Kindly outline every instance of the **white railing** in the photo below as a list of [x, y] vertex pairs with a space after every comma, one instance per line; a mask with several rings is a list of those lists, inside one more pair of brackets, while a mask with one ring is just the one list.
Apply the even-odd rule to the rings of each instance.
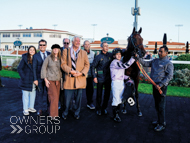
[[10, 50], [12, 51], [0, 51], [0, 55], [7, 54], [5, 55], [10, 54], [14, 52], [14, 49]]
[[[190, 64], [190, 61], [182, 61], [172, 60], [170, 61], [174, 64]], [[143, 60], [146, 61], [151, 61], [149, 60], [145, 59], [147, 60]]]
[[22, 55], [8, 54], [0, 54], [1, 57], [0, 58], [1, 58], [2, 66], [12, 66], [12, 65], [16, 59], [20, 58]]
[[170, 61], [174, 64], [190, 64], [190, 61], [178, 61], [172, 60]]

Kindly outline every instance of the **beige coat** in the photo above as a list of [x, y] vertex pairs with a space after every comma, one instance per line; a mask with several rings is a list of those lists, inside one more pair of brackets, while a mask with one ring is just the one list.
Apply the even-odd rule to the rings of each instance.
[[78, 52], [78, 56], [76, 64], [76, 70], [84, 74], [82, 76], [74, 77], [70, 77], [70, 74], [69, 74], [72, 68], [71, 69], [72, 65], [71, 60], [70, 47], [68, 50], [68, 62], [67, 59], [67, 49], [64, 49], [63, 52], [61, 60], [61, 67], [65, 73], [65, 79], [63, 84], [63, 88], [66, 89], [85, 89], [86, 87], [86, 75], [88, 72], [90, 66], [87, 54], [84, 50], [81, 49], [79, 53]]

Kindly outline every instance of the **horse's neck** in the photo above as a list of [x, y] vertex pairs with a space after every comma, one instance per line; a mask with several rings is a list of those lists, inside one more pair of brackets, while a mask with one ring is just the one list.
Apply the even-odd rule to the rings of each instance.
[[124, 61], [122, 62], [126, 62], [130, 60], [131, 56], [131, 52], [128, 50], [127, 49], [125, 56], [124, 57]]

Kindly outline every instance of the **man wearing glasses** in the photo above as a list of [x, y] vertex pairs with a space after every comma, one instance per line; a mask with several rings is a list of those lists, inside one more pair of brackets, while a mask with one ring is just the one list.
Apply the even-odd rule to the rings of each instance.
[[[36, 54], [33, 57], [33, 68], [34, 80], [34, 84], [38, 86], [37, 91], [37, 99], [38, 109], [39, 107], [37, 114], [37, 115], [41, 116], [42, 114], [43, 102], [43, 98], [45, 95], [46, 99], [48, 96], [47, 95], [45, 83], [44, 79], [41, 79], [41, 69], [44, 61], [47, 56], [50, 55], [50, 52], [46, 51], [47, 46], [47, 42], [43, 39], [39, 41], [39, 47], [40, 51]], [[47, 107], [48, 109], [48, 103], [49, 103], [47, 99]]]
[[[110, 64], [112, 60], [112, 53], [109, 53], [108, 50], [109, 48], [107, 42], [102, 42], [100, 46], [101, 46], [102, 50], [100, 54], [95, 57], [93, 62], [92, 65], [92, 76], [95, 83], [97, 83], [97, 88], [96, 105], [96, 110], [97, 115], [107, 114], [107, 110], [106, 110], [108, 103], [110, 95], [111, 85], [110, 67]], [[103, 103], [101, 106], [102, 98], [102, 97], [103, 85], [105, 90], [104, 92], [104, 96]], [[97, 74], [95, 74], [95, 73], [95, 68], [97, 72]]]
[[[62, 76], [63, 82], [62, 80], [60, 93], [59, 100], [59, 101], [61, 105], [61, 107], [59, 107], [60, 109], [61, 114], [65, 108], [64, 101], [64, 95], [63, 84], [65, 76], [65, 73], [62, 69], [61, 67]], [[63, 41], [63, 46], [64, 47], [60, 48], [61, 52], [61, 56], [64, 49], [68, 49], [70, 44], [70, 39], [66, 38], [64, 38]]]
[[66, 38], [64, 38], [63, 41], [63, 47], [61, 49], [60, 47], [61, 53], [64, 49], [68, 49], [70, 44], [70, 39]]

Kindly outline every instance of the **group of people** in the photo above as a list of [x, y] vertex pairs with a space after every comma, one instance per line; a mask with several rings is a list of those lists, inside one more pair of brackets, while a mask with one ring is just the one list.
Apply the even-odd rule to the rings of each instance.
[[[109, 47], [107, 42], [102, 42], [101, 45], [102, 51], [97, 55], [90, 49], [90, 41], [84, 41], [84, 50], [81, 49], [80, 44], [80, 38], [75, 36], [72, 40], [72, 45], [70, 48], [70, 39], [63, 39], [63, 47], [61, 47], [57, 44], [52, 45], [51, 49], [52, 49], [51, 53], [46, 51], [47, 43], [45, 40], [39, 40], [39, 48], [40, 50], [37, 54], [35, 46], [30, 46], [27, 53], [22, 55], [22, 59], [18, 67], [18, 71], [21, 77], [19, 86], [22, 90], [23, 110], [24, 115], [29, 115], [29, 112], [36, 112], [39, 116], [43, 115], [43, 107], [46, 107], [46, 110], [53, 121], [59, 116], [60, 111], [63, 119], [66, 120], [71, 108], [75, 119], [80, 119], [80, 112], [83, 89], [86, 89], [87, 103], [87, 107], [90, 109], [96, 109], [96, 114], [98, 115], [107, 114], [107, 108], [110, 95], [110, 91], [112, 91], [113, 99], [112, 98], [113, 120], [117, 122], [121, 122], [121, 118], [119, 117], [120, 105], [125, 102], [123, 95], [126, 85], [124, 80], [134, 85], [133, 81], [129, 77], [124, 74], [125, 69], [129, 68], [136, 60], [139, 60], [143, 66], [148, 66], [152, 67], [151, 74], [151, 78], [156, 82], [157, 86], [153, 88], [153, 93], [155, 101], [155, 105], [158, 116], [158, 120], [152, 124], [157, 124], [155, 131], [160, 131], [164, 129], [166, 124], [165, 121], [165, 98], [168, 82], [172, 79], [173, 73], [173, 64], [166, 58], [168, 50], [167, 47], [161, 47], [159, 51], [159, 59], [155, 59], [151, 61], [146, 62], [137, 55], [133, 56], [128, 62], [124, 63], [122, 61], [122, 50], [119, 48], [114, 49], [112, 53], [108, 52]], [[94, 82], [97, 86], [96, 106], [94, 106], [93, 102]], [[158, 90], [160, 87], [164, 94], [160, 96]], [[34, 107], [35, 99], [38, 106], [38, 111]], [[104, 90], [103, 103], [102, 100], [102, 96], [103, 86]], [[48, 99], [46, 103], [43, 102], [44, 98]], [[60, 110], [57, 108], [60, 102]], [[126, 110], [122, 111], [125, 115]]]

